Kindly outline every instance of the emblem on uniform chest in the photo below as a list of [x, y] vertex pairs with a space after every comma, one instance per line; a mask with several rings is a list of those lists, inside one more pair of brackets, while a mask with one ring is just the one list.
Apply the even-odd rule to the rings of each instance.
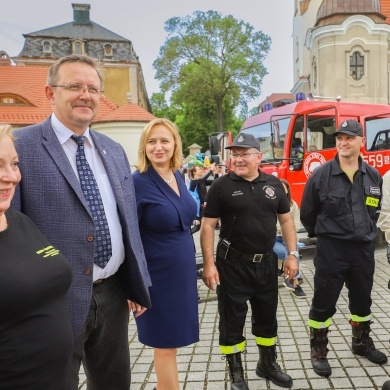
[[271, 186], [267, 185], [263, 187], [264, 193], [265, 191], [265, 196], [270, 199], [274, 199], [276, 198], [275, 189]]

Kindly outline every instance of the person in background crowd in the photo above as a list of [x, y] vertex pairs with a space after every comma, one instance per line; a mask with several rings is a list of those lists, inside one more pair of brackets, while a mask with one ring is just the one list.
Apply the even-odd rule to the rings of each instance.
[[[300, 215], [298, 206], [296, 202], [292, 199], [291, 195], [290, 186], [287, 180], [283, 179], [280, 179], [282, 183], [289, 201], [291, 215], [293, 219], [296, 231], [298, 232], [300, 228]], [[284, 278], [284, 286], [291, 291], [293, 295], [297, 298], [306, 298], [306, 295], [299, 283], [300, 273], [299, 269], [297, 274], [293, 279]], [[276, 254], [283, 262], [287, 257], [287, 248], [282, 236], [279, 222], [277, 222], [277, 234], [276, 239], [273, 250]], [[299, 262], [299, 256], [298, 259]]]
[[72, 279], [72, 270], [67, 260], [59, 250], [50, 244], [28, 217], [17, 211], [9, 209], [16, 187], [20, 180], [19, 161], [13, 142], [10, 125], [0, 125], [0, 251], [1, 255], [0, 290], [0, 388], [8, 389], [50, 390], [54, 388], [60, 390], [68, 390], [72, 358], [73, 337], [66, 295]]
[[207, 168], [207, 172], [205, 173], [203, 168], [195, 165], [188, 170], [188, 174], [190, 181], [189, 192], [197, 192], [199, 197], [200, 207], [196, 216], [195, 223], [196, 228], [192, 233], [199, 231], [202, 221], [203, 207], [207, 192], [207, 187], [211, 185], [214, 180], [214, 176], [211, 180], [210, 178], [214, 173], [217, 169], [216, 164], [212, 162]]
[[[221, 353], [226, 356], [231, 384], [231, 390], [249, 390], [244, 376], [241, 354], [246, 348], [246, 339], [243, 333], [248, 309], [247, 300], [252, 306], [252, 332], [256, 339], [260, 357], [256, 369], [256, 375], [270, 380], [276, 385], [287, 388], [291, 387], [293, 383], [292, 378], [282, 371], [276, 360], [278, 285], [278, 268], [276, 256], [273, 251], [276, 233], [276, 221], [279, 220], [283, 237], [288, 249], [288, 254], [284, 268], [285, 276], [291, 279], [296, 275], [298, 269], [297, 236], [283, 185], [277, 177], [263, 173], [259, 168], [262, 157], [258, 140], [253, 135], [240, 133], [230, 146], [233, 171], [219, 178], [211, 185], [207, 194], [201, 230], [201, 245], [203, 257], [203, 280], [208, 288], [214, 290], [217, 283], [219, 322], [219, 341]], [[220, 237], [216, 253], [216, 262], [214, 262], [214, 230], [220, 217], [221, 223]]]
[[188, 170], [188, 166], [187, 164], [183, 167], [182, 176], [184, 181], [187, 188], [189, 189], [190, 184], [190, 180]]
[[82, 360], [89, 390], [129, 390], [131, 381], [128, 335], [129, 307], [140, 315], [150, 306], [149, 287], [151, 283], [139, 233], [134, 187], [128, 159], [120, 145], [101, 133], [91, 130], [89, 126], [98, 112], [103, 80], [100, 68], [93, 58], [82, 55], [69, 55], [58, 60], [50, 67], [45, 92], [54, 112], [45, 122], [17, 130], [15, 144], [20, 158], [21, 184], [16, 191], [12, 207], [28, 215], [51, 243], [65, 255], [72, 267], [74, 276], [68, 295], [71, 319], [75, 341], [73, 353], [73, 375], [68, 390], [76, 390], [79, 386], [78, 374]]
[[314, 280], [314, 294], [309, 315], [311, 358], [312, 365], [316, 374], [322, 376], [331, 376], [331, 368], [327, 358], [328, 332], [341, 290], [345, 284], [349, 291], [350, 323], [352, 327], [352, 352], [377, 364], [384, 364], [388, 361], [385, 354], [376, 349], [370, 335], [373, 276], [375, 267], [374, 253], [377, 230], [376, 224], [381, 207], [382, 187], [382, 178], [377, 170], [362, 160], [360, 150], [365, 141], [362, 126], [356, 120], [345, 120], [335, 132], [337, 154], [335, 158], [315, 169], [306, 184], [301, 203], [301, 220], [310, 237], [317, 237], [316, 253], [314, 260], [315, 271]]
[[179, 384], [177, 362], [177, 349], [199, 341], [198, 301], [195, 250], [190, 228], [196, 213], [196, 205], [177, 170], [182, 160], [182, 145], [178, 130], [174, 124], [167, 119], [155, 119], [146, 125], [141, 135], [138, 155], [137, 170], [133, 175], [136, 193], [138, 215], [142, 241], [145, 251], [147, 262], [153, 285], [150, 289], [152, 308], [140, 317], [136, 318], [139, 339], [141, 343], [154, 348], [154, 365], [157, 378], [156, 390], [179, 390]]
[[196, 165], [190, 168], [189, 171], [190, 184], [189, 189], [191, 191], [197, 191], [199, 196], [201, 206], [199, 220], [201, 220], [204, 203], [207, 192], [207, 187], [213, 183], [214, 177], [211, 180], [210, 178], [214, 173], [217, 169], [216, 164], [212, 162], [207, 168], [206, 174], [203, 169]]

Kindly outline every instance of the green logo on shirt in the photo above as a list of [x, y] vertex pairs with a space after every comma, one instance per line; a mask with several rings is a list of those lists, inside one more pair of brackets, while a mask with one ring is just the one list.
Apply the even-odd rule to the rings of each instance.
[[51, 245], [46, 247], [42, 249], [41, 249], [36, 252], [38, 254], [42, 254], [43, 258], [50, 257], [58, 255], [60, 251], [52, 246]]

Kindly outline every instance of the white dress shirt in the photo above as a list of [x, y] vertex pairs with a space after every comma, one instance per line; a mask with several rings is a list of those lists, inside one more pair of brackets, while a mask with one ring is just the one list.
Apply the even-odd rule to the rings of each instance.
[[[88, 128], [83, 135], [86, 138], [84, 146], [86, 158], [95, 177], [103, 203], [106, 216], [110, 232], [112, 248], [112, 256], [104, 269], [95, 264], [93, 270], [93, 280], [104, 279], [115, 274], [119, 267], [124, 262], [124, 246], [122, 236], [122, 229], [117, 209], [117, 204], [105, 169], [100, 156], [93, 142]], [[74, 133], [60, 122], [53, 113], [51, 119], [51, 124], [78, 179], [78, 172], [76, 164], [76, 154], [78, 146], [74, 140], [70, 138]]]

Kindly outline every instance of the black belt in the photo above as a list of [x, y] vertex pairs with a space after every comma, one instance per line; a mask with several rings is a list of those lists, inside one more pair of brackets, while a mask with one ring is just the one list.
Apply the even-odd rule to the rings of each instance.
[[260, 263], [263, 259], [269, 255], [269, 252], [262, 254], [249, 254], [243, 253], [235, 249], [230, 246], [228, 251], [228, 255], [230, 253], [240, 258], [240, 260], [248, 261], [256, 263]]
[[107, 278], [102, 279], [98, 279], [93, 282], [93, 286], [97, 286], [105, 282], [111, 278], [111, 277], [115, 275], [112, 275]]

